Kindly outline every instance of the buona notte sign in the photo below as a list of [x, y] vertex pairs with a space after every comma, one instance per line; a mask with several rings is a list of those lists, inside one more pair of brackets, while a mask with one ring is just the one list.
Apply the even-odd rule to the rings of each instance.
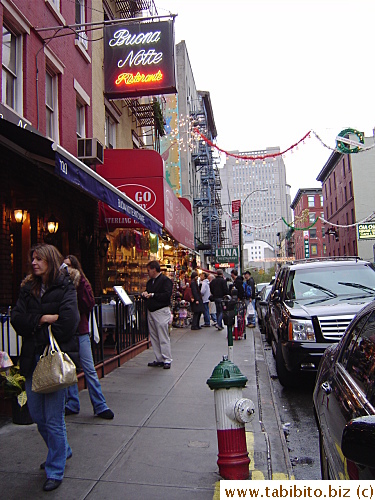
[[106, 97], [110, 99], [119, 99], [123, 98], [173, 93], [177, 92], [176, 87], [174, 53], [174, 20], [150, 22], [124, 23], [106, 26], [104, 32], [104, 57], [105, 91]]

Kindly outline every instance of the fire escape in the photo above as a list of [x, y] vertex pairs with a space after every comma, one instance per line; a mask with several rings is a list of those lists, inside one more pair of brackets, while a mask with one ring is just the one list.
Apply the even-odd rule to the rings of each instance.
[[[195, 237], [197, 250], [202, 250], [206, 256], [210, 256], [211, 260], [214, 260], [215, 252], [222, 244], [224, 237], [225, 229], [222, 225], [222, 216], [223, 212], [221, 204], [221, 197], [220, 195], [222, 186], [218, 166], [218, 158], [214, 157], [211, 147], [203, 141], [199, 141], [199, 145], [192, 157], [196, 170], [196, 174], [200, 176], [200, 192], [195, 194], [193, 201], [193, 207], [202, 216], [202, 225], [201, 230]], [[216, 135], [216, 129], [212, 130], [208, 119], [206, 106], [192, 114], [193, 122], [197, 124], [202, 133], [212, 140]], [[206, 105], [204, 98], [204, 92], [202, 101]]]

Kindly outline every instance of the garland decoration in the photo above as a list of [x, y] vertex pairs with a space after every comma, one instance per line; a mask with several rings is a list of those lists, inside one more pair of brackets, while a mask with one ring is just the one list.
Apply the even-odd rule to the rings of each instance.
[[[341, 131], [336, 138], [336, 143], [338, 151], [345, 154], [353, 153], [357, 153], [360, 149], [360, 144], [364, 144], [364, 133], [351, 128], [348, 128]], [[348, 138], [349, 134], [355, 135], [359, 138], [359, 142], [353, 141]]]
[[306, 139], [310, 137], [311, 130], [306, 133], [298, 142], [292, 145], [284, 151], [277, 153], [255, 156], [239, 154], [232, 153], [222, 149], [219, 147], [203, 134], [198, 128], [194, 128], [193, 131], [200, 136], [203, 141], [207, 143], [211, 147], [216, 149], [220, 152], [226, 154], [226, 155], [237, 159], [254, 161], [255, 160], [264, 160], [267, 158], [274, 158], [278, 156], [281, 156], [289, 151], [293, 150], [295, 148]]
[[282, 217], [283, 222], [290, 228], [294, 230], [298, 230], [302, 231], [307, 230], [314, 226], [317, 222], [319, 219], [319, 217], [317, 217], [313, 223], [308, 226], [304, 227], [296, 227], [292, 224], [294, 223], [289, 223], [284, 219], [286, 218]]

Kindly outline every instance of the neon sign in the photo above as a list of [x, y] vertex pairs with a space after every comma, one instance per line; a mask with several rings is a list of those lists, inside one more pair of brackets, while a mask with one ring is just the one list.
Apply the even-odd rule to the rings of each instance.
[[135, 75], [132, 73], [123, 73], [119, 75], [116, 81], [116, 85], [120, 85], [123, 83], [126, 85], [130, 85], [135, 84], [141, 82], [141, 83], [156, 82], [162, 80], [163, 76], [160, 70], [155, 74], [148, 74], [146, 75], [139, 72]]
[[174, 60], [174, 20], [167, 21], [130, 23], [125, 22], [120, 25], [106, 26], [104, 33], [104, 60], [105, 94], [108, 99], [117, 99], [147, 95], [177, 93], [176, 86]]

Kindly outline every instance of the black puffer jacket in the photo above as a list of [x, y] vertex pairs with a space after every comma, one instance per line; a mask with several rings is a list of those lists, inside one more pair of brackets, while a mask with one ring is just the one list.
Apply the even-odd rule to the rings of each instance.
[[39, 325], [40, 317], [46, 314], [58, 314], [59, 318], [52, 326], [52, 331], [61, 350], [69, 355], [77, 366], [79, 362], [79, 348], [76, 334], [80, 318], [78, 308], [76, 290], [71, 279], [65, 270], [62, 271], [55, 283], [46, 290], [42, 297], [35, 297], [31, 292], [31, 276], [27, 277], [22, 283], [19, 297], [16, 305], [13, 309], [11, 315], [11, 322], [17, 334], [23, 337], [22, 348], [20, 358], [20, 370], [23, 375], [30, 376], [36, 365], [35, 357], [43, 352], [45, 346], [49, 343], [48, 324]]
[[243, 281], [243, 277], [241, 276], [237, 276], [235, 279], [233, 284], [231, 288], [230, 286], [230, 291], [234, 286], [237, 290], [238, 294], [238, 299], [244, 299], [244, 295]]
[[217, 276], [211, 281], [210, 286], [210, 290], [215, 300], [220, 299], [221, 299], [226, 295], [229, 293], [229, 292], [226, 281], [222, 276]]

